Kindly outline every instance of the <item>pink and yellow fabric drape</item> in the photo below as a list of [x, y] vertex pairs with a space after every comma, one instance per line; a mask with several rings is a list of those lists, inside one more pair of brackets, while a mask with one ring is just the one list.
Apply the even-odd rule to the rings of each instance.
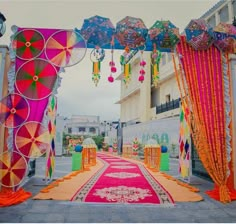
[[196, 51], [187, 44], [185, 36], [182, 36], [180, 42], [177, 46], [177, 51], [180, 56], [180, 70], [179, 77], [177, 73], [177, 79], [180, 88], [182, 88], [181, 92], [186, 94], [187, 103], [192, 113], [192, 117], [191, 128], [193, 140], [204, 166], [211, 177], [215, 184], [215, 190], [206, 192], [212, 197], [224, 203], [230, 202], [234, 197], [227, 184], [230, 168], [227, 159], [226, 132], [226, 118], [225, 113], [224, 90], [223, 76], [222, 57], [221, 52], [216, 47], [212, 46], [208, 50], [200, 51]]

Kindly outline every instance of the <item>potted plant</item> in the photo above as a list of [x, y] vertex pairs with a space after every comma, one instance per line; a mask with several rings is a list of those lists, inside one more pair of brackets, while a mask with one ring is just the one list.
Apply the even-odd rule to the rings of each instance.
[[133, 155], [137, 156], [138, 154], [139, 146], [139, 142], [137, 138], [135, 137], [132, 144], [133, 154]]
[[118, 141], [114, 140], [113, 144], [112, 148], [113, 146], [113, 152], [117, 152], [118, 146], [117, 142]]

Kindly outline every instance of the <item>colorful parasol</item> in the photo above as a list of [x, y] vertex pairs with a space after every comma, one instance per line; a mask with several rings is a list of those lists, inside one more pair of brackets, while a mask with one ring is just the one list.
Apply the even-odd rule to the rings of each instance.
[[15, 51], [17, 57], [23, 60], [27, 60], [35, 58], [39, 56], [42, 52], [44, 48], [45, 42], [43, 35], [38, 31], [33, 29], [24, 29], [24, 30], [17, 32], [13, 40], [12, 45], [12, 46]]
[[120, 44], [123, 46], [131, 48], [136, 48], [141, 47], [145, 45], [146, 39], [148, 33], [148, 29], [146, 27], [144, 23], [141, 18], [136, 18], [128, 16], [127, 16], [117, 23], [116, 28], [116, 37]]
[[15, 128], [19, 126], [26, 121], [29, 115], [29, 110], [30, 112], [28, 101], [22, 96], [18, 94], [12, 93], [1, 99], [0, 104], [0, 123], [9, 128]]
[[236, 43], [236, 27], [233, 25], [220, 22], [214, 29], [214, 45], [220, 50], [224, 52], [231, 53], [235, 53]]
[[89, 44], [96, 46], [102, 47], [102, 46], [110, 43], [115, 32], [115, 28], [109, 18], [107, 18], [99, 16], [95, 15], [97, 16], [94, 16], [84, 20], [84, 22], [80, 31], [81, 34], [87, 42]]
[[1, 154], [0, 155], [0, 185], [4, 186], [5, 187], [14, 187], [19, 185], [23, 181], [27, 171], [27, 163], [24, 157], [20, 154], [16, 152], [13, 152], [7, 151]]
[[84, 57], [85, 56], [87, 47], [84, 39], [78, 32], [71, 30], [61, 30], [56, 32], [50, 36], [46, 43], [45, 52], [47, 58], [50, 62], [56, 66], [61, 67], [67, 67], [72, 66], [80, 62]]
[[170, 52], [174, 51], [174, 49], [177, 43], [179, 42], [180, 38], [179, 29], [173, 24], [168, 20], [166, 21], [160, 21], [158, 20], [152, 25], [148, 32], [151, 40], [154, 45], [155, 43], [158, 50], [165, 52]]
[[50, 63], [43, 59], [37, 59], [26, 62], [18, 69], [16, 76], [15, 84], [18, 91], [27, 98], [34, 100], [39, 100], [48, 97], [51, 93], [57, 78], [57, 72], [54, 66]]
[[209, 48], [212, 45], [213, 41], [213, 29], [209, 24], [208, 25], [204, 19], [194, 19], [193, 21], [192, 19], [185, 29], [187, 43], [191, 45], [195, 50], [205, 50]]
[[15, 143], [18, 150], [20, 152], [26, 157], [29, 158], [36, 158], [41, 156], [46, 153], [47, 150], [50, 150], [50, 135], [48, 129], [41, 124], [42, 123], [30, 121], [22, 125], [17, 131], [15, 137]]

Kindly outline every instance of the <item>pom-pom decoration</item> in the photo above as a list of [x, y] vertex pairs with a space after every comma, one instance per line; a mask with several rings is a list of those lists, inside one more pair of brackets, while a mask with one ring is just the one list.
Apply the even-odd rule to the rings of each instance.
[[117, 70], [115, 66], [114, 57], [114, 36], [112, 37], [111, 46], [111, 60], [109, 64], [110, 68], [110, 73], [111, 71], [109, 78], [108, 76], [108, 81], [112, 83], [113, 81], [114, 83], [114, 76], [113, 78], [112, 73], [116, 73]]
[[145, 60], [143, 58], [143, 50], [140, 51], [141, 53], [140, 68], [141, 66], [139, 73], [140, 75], [138, 80], [142, 83], [143, 83], [144, 79], [145, 72], [144, 68], [146, 64]]

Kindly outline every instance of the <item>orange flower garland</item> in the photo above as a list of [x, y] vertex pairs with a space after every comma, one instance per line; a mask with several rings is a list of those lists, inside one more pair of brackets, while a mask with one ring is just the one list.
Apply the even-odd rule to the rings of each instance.
[[[181, 36], [181, 42], [178, 44], [177, 49], [183, 58], [181, 58], [182, 66], [180, 64], [180, 78], [178, 75], [176, 64], [174, 65], [178, 86], [181, 92], [181, 98], [184, 92], [187, 105], [191, 110], [193, 117], [191, 128], [193, 139], [198, 152], [203, 164], [216, 185], [215, 189], [207, 193], [214, 198], [219, 200], [224, 203], [230, 202], [233, 197], [226, 185], [228, 176], [227, 175], [228, 168], [226, 142], [226, 120], [224, 98], [224, 87], [222, 75], [223, 71], [222, 66], [221, 55], [219, 51], [213, 46], [207, 50], [203, 51], [195, 51], [187, 44], [184, 36]], [[183, 69], [185, 75], [183, 75]]]

